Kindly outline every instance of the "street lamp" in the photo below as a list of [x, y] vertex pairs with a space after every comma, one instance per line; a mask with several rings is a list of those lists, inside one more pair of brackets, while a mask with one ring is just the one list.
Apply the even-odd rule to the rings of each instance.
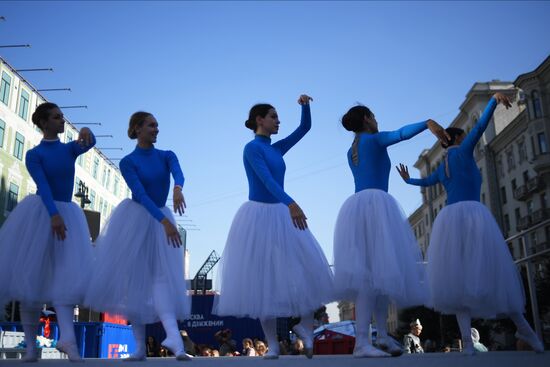
[[76, 192], [74, 196], [80, 199], [80, 205], [82, 209], [84, 209], [86, 205], [91, 203], [91, 202], [88, 197], [88, 188], [84, 183], [83, 181], [80, 181], [77, 193]]

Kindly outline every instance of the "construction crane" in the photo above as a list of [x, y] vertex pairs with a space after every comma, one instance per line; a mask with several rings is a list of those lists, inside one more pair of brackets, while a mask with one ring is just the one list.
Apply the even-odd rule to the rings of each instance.
[[192, 286], [195, 296], [199, 290], [197, 289], [202, 289], [202, 294], [205, 294], [207, 289], [210, 290], [212, 287], [212, 279], [208, 280], [207, 277], [208, 274], [213, 268], [220, 259], [220, 256], [213, 249], [212, 251], [206, 260], [196, 274], [192, 282]]

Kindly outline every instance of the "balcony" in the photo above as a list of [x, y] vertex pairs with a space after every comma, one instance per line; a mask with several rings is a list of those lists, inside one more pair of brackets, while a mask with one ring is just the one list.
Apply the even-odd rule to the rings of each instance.
[[533, 194], [540, 191], [545, 188], [545, 182], [541, 176], [537, 176], [527, 181], [527, 183], [518, 187], [514, 190], [513, 195], [514, 199], [521, 201], [525, 201]]
[[533, 225], [541, 222], [545, 220], [550, 218], [550, 210], [548, 209], [541, 209], [534, 211], [531, 215], [531, 220]]
[[531, 254], [535, 254], [539, 252], [541, 252], [545, 250], [550, 249], [550, 242], [543, 242], [531, 247], [530, 250], [531, 250]]
[[531, 215], [527, 215], [527, 216], [522, 217], [518, 220], [516, 228], [518, 232], [521, 231], [522, 231], [528, 228], [532, 225], [532, 220]]
[[536, 176], [528, 181], [526, 185], [527, 189], [527, 190], [529, 194], [538, 192], [543, 189], [545, 188], [545, 183], [541, 176]]
[[550, 172], [550, 153], [544, 153], [536, 156], [533, 163], [533, 168], [537, 173], [541, 174]]
[[521, 201], [526, 200], [529, 195], [527, 185], [521, 185], [514, 190], [513, 195], [514, 199]]

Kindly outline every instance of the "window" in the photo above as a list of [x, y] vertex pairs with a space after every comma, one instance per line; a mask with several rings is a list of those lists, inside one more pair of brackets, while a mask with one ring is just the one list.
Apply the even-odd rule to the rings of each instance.
[[98, 211], [100, 212], [101, 216], [103, 215], [102, 211], [103, 205], [104, 200], [103, 199], [101, 196], [99, 199], [99, 204]]
[[537, 157], [536, 148], [535, 141], [533, 136], [530, 137], [531, 142], [532, 154], [532, 159], [535, 159], [536, 155]]
[[519, 224], [520, 217], [521, 213], [520, 215], [520, 209], [518, 208], [515, 209], [515, 214], [516, 224]]
[[2, 76], [0, 84], [0, 101], [6, 105], [8, 105], [9, 101], [11, 86], [12, 79], [11, 76], [4, 72], [2, 72]]
[[519, 161], [519, 163], [523, 163], [522, 162], [527, 160], [527, 152], [525, 143], [522, 139], [522, 141], [518, 143]]
[[527, 206], [527, 210], [529, 215], [531, 215], [533, 212], [533, 202], [534, 201], [530, 200], [526, 202]]
[[68, 143], [74, 140], [73, 137], [73, 133], [71, 131], [67, 131], [66, 136], [66, 143]]
[[506, 189], [504, 185], [502, 188], [501, 186], [501, 199], [503, 204], [506, 204], [507, 202]]
[[540, 201], [541, 207], [542, 209], [546, 209], [547, 208], [547, 204], [546, 193], [542, 193], [540, 196]]
[[524, 184], [527, 184], [529, 180], [529, 173], [527, 170], [523, 172], [523, 176]]
[[114, 185], [113, 192], [115, 196], [118, 196], [119, 190], [119, 177], [116, 175], [115, 174], [114, 181]]
[[544, 132], [541, 132], [537, 134], [537, 137], [539, 146], [539, 150], [540, 154], [548, 153], [548, 148], [546, 139], [545, 134]]
[[500, 177], [504, 177], [504, 171], [502, 158], [500, 155], [497, 159], [497, 175]]
[[506, 152], [507, 163], [508, 167], [508, 171], [511, 171], [514, 167], [515, 169], [515, 160], [513, 152], [513, 150], [511, 149]]
[[510, 221], [509, 216], [510, 215], [506, 214], [504, 216], [504, 222], [505, 232], [507, 233], [509, 232], [511, 227], [510, 226]]
[[538, 91], [534, 90], [531, 95], [532, 99], [533, 113], [534, 119], [542, 117], [541, 102], [540, 97]]
[[96, 194], [94, 190], [92, 189], [90, 189], [89, 192], [89, 197], [90, 203], [89, 205], [92, 210], [96, 209], [95, 208], [95, 204]]
[[512, 179], [511, 183], [512, 185], [512, 191], [514, 192], [516, 189], [517, 188], [516, 179]]
[[3, 144], [5, 132], [5, 123], [4, 121], [0, 119], [0, 147], [3, 147]]
[[97, 178], [99, 166], [99, 159], [98, 157], [94, 157], [92, 168], [92, 175], [94, 179], [98, 179]]
[[8, 195], [7, 200], [7, 206], [6, 210], [8, 211], [12, 211], [15, 207], [17, 205], [18, 199], [18, 193], [19, 189], [18, 185], [14, 184], [15, 183], [10, 183]]
[[28, 92], [21, 88], [21, 92], [19, 104], [19, 110], [18, 115], [25, 120], [27, 120], [28, 116], [28, 112], [29, 106], [30, 96]]
[[107, 169], [106, 173], [105, 184], [105, 188], [109, 189], [110, 182], [111, 170], [109, 169]]
[[22, 160], [23, 155], [24, 145], [25, 138], [20, 133], [16, 133], [14, 148], [13, 154], [17, 159]]
[[101, 180], [102, 186], [106, 187], [105, 186], [105, 184], [107, 176], [107, 167], [104, 166], [103, 168], [102, 177], [102, 182]]

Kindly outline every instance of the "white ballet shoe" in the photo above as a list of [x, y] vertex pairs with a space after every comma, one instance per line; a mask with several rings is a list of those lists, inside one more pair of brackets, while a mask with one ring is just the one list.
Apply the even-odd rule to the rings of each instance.
[[364, 358], [375, 357], [373, 358], [382, 357], [391, 357], [391, 355], [390, 354], [378, 349], [373, 346], [369, 344], [365, 344], [367, 345], [360, 346], [359, 348], [355, 347], [353, 354], [354, 358]]
[[532, 330], [528, 330], [528, 331], [527, 335], [522, 333], [518, 330], [515, 334], [516, 338], [520, 339], [529, 344], [536, 353], [544, 353], [544, 346], [537, 336]]
[[137, 362], [146, 361], [147, 359], [145, 355], [146, 354], [139, 353], [135, 353], [126, 358], [123, 359], [123, 361], [128, 362]]
[[376, 342], [378, 347], [382, 350], [390, 354], [394, 357], [402, 355], [404, 351], [403, 347], [390, 337], [379, 337]]
[[269, 360], [278, 359], [279, 357], [279, 352], [278, 348], [269, 348], [267, 353], [263, 356], [263, 359]]
[[462, 350], [462, 354], [466, 356], [474, 356], [476, 353], [476, 351], [473, 345], [473, 342], [471, 341], [465, 341], [464, 344], [464, 346]]
[[176, 360], [181, 361], [192, 361], [193, 359], [194, 358], [190, 355], [184, 352], [185, 353], [181, 353], [177, 355], [176, 356]]
[[26, 351], [25, 355], [23, 356], [21, 360], [26, 363], [31, 363], [38, 362], [38, 352], [36, 348], [34, 350], [30, 351]]
[[66, 354], [71, 362], [84, 362], [84, 361], [81, 357], [77, 347], [76, 343], [58, 341], [56, 345], [56, 349], [61, 352]]

